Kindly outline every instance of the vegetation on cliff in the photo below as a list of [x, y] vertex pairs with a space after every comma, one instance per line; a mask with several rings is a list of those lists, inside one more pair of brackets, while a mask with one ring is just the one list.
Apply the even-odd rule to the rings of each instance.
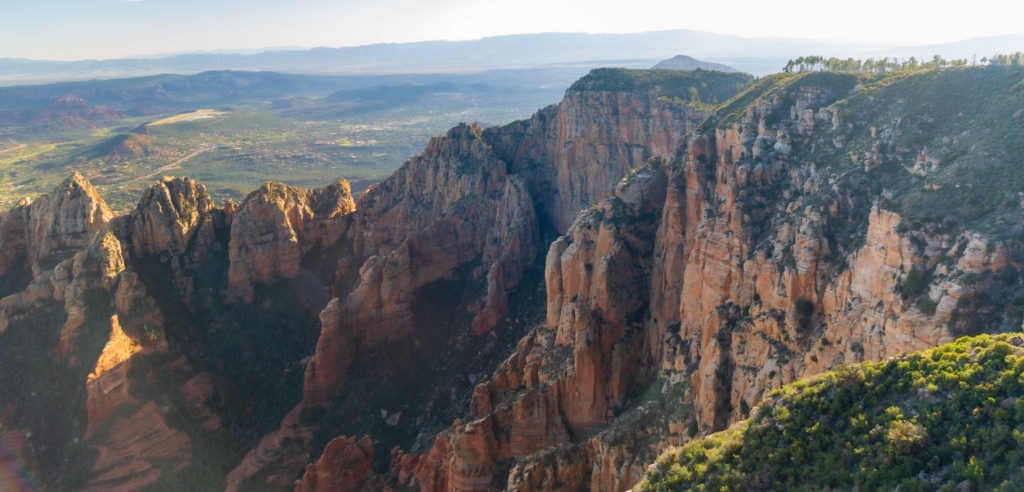
[[[780, 125], [786, 119], [831, 119], [831, 125], [816, 127], [812, 141], [792, 142], [791, 151], [798, 161], [825, 170], [840, 188], [859, 176], [874, 174], [884, 186], [882, 207], [899, 213], [911, 222], [913, 227], [947, 231], [966, 226], [1001, 235], [1003, 239], [1024, 234], [1019, 226], [1006, 227], [1022, 201], [1018, 193], [1024, 186], [1024, 178], [1011, 163], [1019, 161], [1024, 145], [1019, 137], [1024, 131], [1024, 107], [1021, 103], [1024, 68], [1015, 64], [996, 64], [985, 67], [954, 66], [883, 73], [833, 72], [781, 73], [759, 79], [754, 85], [725, 104], [702, 128], [703, 133], [741, 120], [752, 105], [765, 104], [772, 106], [764, 116], [764, 124], [786, 133], [793, 131]], [[818, 99], [817, 104], [803, 106], [807, 115], [791, 115], [791, 107], [801, 98]], [[814, 108], [822, 103], [830, 104], [834, 112]]]
[[[740, 157], [740, 164], [752, 169], [785, 166], [786, 172], [736, 206], [751, 217], [765, 217], [772, 225], [758, 224], [754, 230], [779, 230], [785, 223], [798, 227], [801, 214], [772, 214], [781, 202], [789, 210], [809, 210], [837, 219], [818, 226], [823, 230], [833, 264], [841, 266], [865, 241], [867, 216], [873, 205], [901, 216], [898, 232], [909, 240], [919, 254], [929, 258], [918, 267], [925, 280], [932, 281], [936, 271], [951, 266], [967, 246], [971, 234], [980, 233], [992, 249], [1008, 245], [1009, 266], [980, 279], [985, 293], [960, 297], [954, 329], [958, 334], [1004, 331], [1018, 325], [1024, 303], [1017, 267], [1024, 258], [1016, 245], [1024, 241], [1024, 223], [1019, 219], [1024, 200], [1024, 178], [1018, 167], [1024, 148], [1019, 135], [1024, 134], [1024, 100], [1021, 96], [1024, 68], [1009, 62], [978, 67], [950, 66], [874, 73], [847, 71], [781, 73], [759, 79], [747, 90], [732, 99], [703, 124], [699, 132], [709, 136], [735, 126], [757, 149]], [[904, 301], [918, 305], [920, 312], [931, 315], [936, 307], [923, 283], [920, 289], [903, 292]], [[973, 319], [959, 317], [959, 313], [973, 313]], [[764, 242], [754, 247], [772, 251]]]
[[819, 490], [823, 487], [856, 488], [871, 490], [955, 490], [961, 487], [1008, 490], [1021, 482], [1024, 459], [1019, 450], [1024, 441], [1024, 398], [1024, 339], [1014, 333], [961, 339], [934, 349], [883, 362], [844, 366], [808, 381], [796, 382], [768, 394], [749, 419], [729, 429], [663, 454], [640, 485], [640, 490]]
[[646, 69], [601, 68], [593, 70], [570, 86], [569, 91], [606, 91], [652, 93], [661, 98], [679, 100], [693, 105], [713, 107], [727, 100], [740, 91], [750, 86], [754, 79], [748, 74], [711, 71], [700, 69], [685, 71], [665, 69]]
[[[863, 60], [850, 57], [843, 59], [835, 57], [827, 58], [815, 55], [810, 55], [788, 60], [787, 64], [783, 67], [783, 72], [791, 72], [795, 70], [802, 72], [820, 70], [828, 71], [882, 73], [893, 71], [899, 71], [953, 67], [965, 67], [969, 64], [966, 58], [948, 60], [936, 54], [929, 60], [918, 60], [914, 55], [904, 59], [884, 57], [880, 59], [869, 58]], [[1024, 52], [1017, 51], [1008, 55], [1002, 54], [996, 54], [991, 57], [983, 57], [980, 63], [1000, 66], [1014, 65], [1019, 66], [1024, 65]], [[976, 60], [972, 60], [971, 65], [975, 65]]]

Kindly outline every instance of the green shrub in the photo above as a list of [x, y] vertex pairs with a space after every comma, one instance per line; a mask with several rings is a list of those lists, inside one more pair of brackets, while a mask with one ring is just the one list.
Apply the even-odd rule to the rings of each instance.
[[920, 312], [929, 316], [934, 315], [936, 311], [937, 306], [937, 302], [927, 295], [924, 295], [918, 299], [915, 305]]
[[911, 299], [917, 297], [923, 290], [926, 285], [924, 274], [920, 270], [913, 266], [907, 274], [902, 284], [901, 292], [904, 299]]

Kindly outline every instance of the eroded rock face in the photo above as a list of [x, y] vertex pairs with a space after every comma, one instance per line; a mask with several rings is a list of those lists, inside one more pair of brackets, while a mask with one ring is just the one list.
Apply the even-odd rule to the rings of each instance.
[[[571, 225], [579, 209], [610, 193], [623, 174], [654, 157], [670, 155], [683, 136], [707, 116], [707, 112], [640, 93], [569, 92], [561, 104], [547, 108], [529, 120], [489, 130], [463, 125], [430, 142], [426, 149], [388, 179], [367, 191], [359, 200], [357, 212], [350, 215], [347, 231], [328, 252], [339, 258], [332, 290], [333, 299], [321, 315], [321, 338], [307, 368], [303, 407], [326, 406], [345, 386], [349, 366], [357, 359], [428, 333], [412, 309], [424, 290], [439, 282], [459, 281], [480, 286], [468, 294], [477, 300], [469, 304], [470, 330], [479, 336], [487, 333], [507, 313], [508, 292], [520, 283], [524, 270], [543, 261], [537, 254], [547, 247], [539, 241], [553, 227], [563, 231]], [[575, 410], [573, 430], [596, 429], [603, 421], [606, 404], [597, 402], [603, 389], [594, 388], [593, 403]], [[449, 478], [410, 469], [409, 475], [434, 476], [433, 483], [448, 483]], [[551, 428], [551, 439], [565, 437], [567, 430], [562, 424]], [[532, 438], [526, 438], [514, 454], [529, 448]]]
[[88, 245], [94, 235], [112, 218], [112, 214], [102, 198], [85, 178], [76, 173], [49, 194], [45, 195], [29, 206], [26, 247], [33, 271], [39, 272], [72, 255], [80, 249]]
[[[75, 453], [84, 445], [99, 451], [88, 484], [75, 484], [86, 489], [133, 490], [157, 480], [162, 473], [149, 464], [148, 459], [186, 460], [190, 453], [189, 437], [165, 424], [166, 406], [144, 405], [130, 395], [128, 375], [132, 360], [139, 354], [167, 350], [157, 323], [147, 336], [142, 328], [146, 322], [160, 323], [160, 316], [132, 273], [126, 270], [125, 251], [110, 222], [112, 216], [99, 196], [81, 175], [75, 174], [51, 193], [13, 211], [26, 217], [22, 254], [7, 256], [30, 266], [33, 274], [26, 289], [0, 300], [0, 326], [23, 325], [26, 312], [39, 311], [45, 322], [33, 325], [38, 341], [51, 340], [53, 344], [20, 349], [41, 352], [29, 357], [42, 357], [53, 365], [56, 378], [50, 383], [64, 388], [66, 401], [51, 402], [59, 408], [83, 409], [84, 422], [64, 415], [70, 422], [81, 422], [81, 427], [65, 426], [70, 442], [65, 452]], [[38, 455], [42, 461], [61, 459], [45, 449], [53, 444], [31, 442], [25, 452], [27, 456]], [[68, 386], [76, 380], [74, 374], [80, 374], [83, 388]], [[53, 472], [45, 467], [38, 472], [44, 477]], [[46, 403], [12, 402], [18, 415], [17, 405]], [[127, 405], [138, 405], [135, 411], [125, 409]], [[94, 344], [100, 336], [106, 343]], [[74, 454], [63, 456], [66, 463]]]
[[246, 198], [233, 215], [231, 226], [229, 281], [228, 298], [252, 303], [255, 286], [293, 277], [298, 273], [303, 257], [313, 249], [334, 243], [345, 229], [345, 223], [338, 219], [356, 209], [347, 181], [339, 181], [332, 185], [321, 189], [308, 190], [275, 183], [267, 183]]
[[[6, 244], [2, 277], [11, 294], [0, 300], [0, 332], [13, 325], [21, 337], [35, 337], [53, 345], [33, 347], [44, 360], [53, 360], [69, 401], [62, 404], [74, 413], [79, 406], [85, 419], [61, 418], [73, 423], [61, 430], [76, 443], [68, 454], [86, 446], [98, 452], [98, 460], [77, 485], [99, 490], [121, 485], [132, 491], [166, 478], [154, 462], [189, 463], [193, 438], [166, 423], [172, 404], [208, 432], [221, 433], [220, 402], [224, 380], [196, 370], [188, 357], [170, 357], [187, 337], [193, 321], [201, 331], [225, 311], [219, 300], [227, 291], [230, 230], [237, 208], [228, 203], [223, 211], [215, 208], [203, 186], [187, 178], [162, 178], [145, 192], [133, 212], [114, 219], [86, 180], [76, 174], [55, 190], [31, 203], [25, 202], [5, 217], [0, 234]], [[354, 207], [346, 182], [317, 190], [289, 190], [293, 199], [260, 205], [268, 217], [276, 205], [294, 230], [306, 252], [339, 236], [338, 219]], [[242, 245], [260, 225], [249, 211], [237, 222]], [[270, 283], [287, 280], [291, 270], [266, 272], [252, 282]], [[140, 388], [154, 385], [169, 393], [158, 398], [140, 397]], [[242, 264], [268, 264], [277, 258], [248, 258], [241, 254], [235, 258]], [[32, 421], [16, 403], [11, 410], [12, 422]], [[172, 349], [167, 337], [167, 319], [172, 318], [177, 345]], [[61, 463], [78, 455], [43, 457]], [[26, 323], [37, 325], [37, 335], [25, 334]], [[27, 453], [48, 452], [30, 443]], [[81, 389], [75, 386], [74, 374], [81, 374]], [[144, 369], [135, 369], [140, 357], [145, 358]], [[51, 472], [44, 464], [39, 472], [44, 476]], [[197, 313], [206, 319], [188, 320]], [[42, 317], [47, 323], [26, 321]]]
[[178, 178], [164, 177], [145, 190], [136, 207], [126, 224], [128, 240], [132, 254], [139, 257], [161, 254], [179, 255], [186, 252], [190, 242], [199, 229], [202, 218], [214, 208], [213, 201], [207, 194], [204, 186], [188, 178]]
[[[503, 463], [555, 446], [587, 439], [604, 428], [615, 411], [623, 405], [637, 381], [649, 376], [654, 368], [650, 361], [642, 361], [646, 341], [635, 333], [640, 328], [647, 295], [645, 277], [650, 274], [651, 249], [667, 184], [665, 169], [657, 163], [623, 178], [611, 200], [582, 213], [567, 235], [553, 243], [547, 256], [546, 276], [549, 313], [546, 326], [538, 328], [520, 342], [514, 354], [501, 365], [490, 380], [475, 387], [469, 419], [455, 425], [450, 436], [444, 438], [452, 450], [441, 481], [453, 490], [503, 489], [508, 472]], [[557, 471], [548, 470], [535, 477], [536, 467], [521, 468], [514, 476], [522, 489], [565, 482], [568, 491], [590, 475], [589, 467], [560, 455]], [[581, 448], [568, 451], [570, 457], [588, 456], [590, 452]], [[651, 372], [622, 370], [646, 367]], [[419, 477], [423, 470], [403, 472]], [[567, 482], [566, 474], [575, 478]]]
[[295, 486], [295, 492], [334, 491], [343, 492], [361, 490], [364, 482], [370, 474], [372, 470], [374, 452], [372, 442], [369, 436], [364, 436], [358, 440], [345, 436], [340, 436], [331, 440], [320, 457], [315, 463], [308, 465], [302, 479]]
[[570, 92], [559, 106], [540, 111], [533, 119], [488, 132], [462, 125], [443, 138], [434, 139], [420, 156], [412, 160], [391, 178], [369, 190], [360, 201], [347, 249], [356, 254], [340, 263], [334, 291], [346, 295], [340, 301], [349, 323], [365, 334], [367, 347], [406, 337], [412, 321], [409, 309], [416, 290], [472, 262], [475, 276], [485, 282], [486, 292], [473, 316], [472, 330], [483, 334], [505, 314], [507, 291], [519, 282], [522, 271], [531, 264], [541, 248], [539, 219], [550, 221], [561, 230], [568, 228], [580, 208], [607, 194], [622, 175], [653, 157], [670, 155], [682, 136], [706, 117], [705, 112], [642, 94]]
[[[269, 469], [268, 476], [258, 483], [259, 487], [274, 489], [287, 489], [295, 480], [297, 470], [301, 471], [306, 463], [304, 452], [309, 448], [316, 428], [303, 422], [304, 407], [300, 404], [287, 414], [275, 431], [263, 437], [260, 441], [226, 476], [226, 492], [244, 491], [252, 476], [264, 469]], [[335, 473], [350, 477], [351, 471], [346, 469], [332, 469]], [[334, 478], [324, 477], [323, 480], [330, 482]], [[368, 458], [372, 467], [372, 452]], [[319, 476], [310, 480], [321, 480]], [[320, 474], [327, 473], [321, 469]], [[349, 460], [349, 464], [357, 464]]]
[[[94, 426], [107, 421], [110, 416], [119, 404], [127, 400], [127, 380], [128, 362], [141, 348], [139, 344], [125, 334], [116, 316], [111, 319], [111, 334], [100, 355], [95, 367], [87, 378], [88, 394], [87, 408], [88, 412], [88, 422]], [[87, 429], [87, 434], [94, 429]]]
[[[495, 158], [486, 143], [467, 126], [454, 129], [446, 137], [434, 139], [422, 155], [410, 161], [391, 178], [368, 190], [360, 200], [360, 211], [352, 216], [354, 223], [339, 246], [356, 254], [340, 260], [334, 291], [346, 293], [330, 303], [321, 315], [322, 331], [317, 353], [307, 367], [306, 405], [326, 404], [343, 383], [347, 364], [351, 363], [354, 348], [370, 352], [410, 336], [415, 328], [412, 306], [420, 287], [451, 277], [457, 269], [470, 267], [470, 276], [486, 284], [472, 322], [474, 331], [483, 333], [503, 314], [506, 290], [515, 285], [534, 255], [537, 244], [536, 220], [529, 195], [521, 179], [507, 174], [504, 163]], [[488, 224], [503, 224], [498, 228], [487, 229]]]
[[33, 202], [24, 201], [7, 215], [0, 224], [0, 248], [3, 252], [0, 258], [0, 276], [6, 275], [12, 268], [17, 268], [27, 261], [34, 277], [52, 268], [89, 244], [93, 237], [113, 216], [102, 198], [84, 177], [76, 172], [51, 192], [38, 198]]
[[110, 434], [96, 449], [98, 454], [93, 470], [94, 477], [91, 484], [87, 485], [84, 490], [137, 490], [156, 481], [161, 475], [161, 471], [152, 466], [150, 460], [157, 459], [172, 461], [179, 461], [191, 454], [191, 444], [187, 435], [168, 426], [166, 418], [166, 410], [153, 402], [147, 402], [138, 412], [126, 417], [113, 419]]
[[512, 123], [489, 138], [501, 156], [511, 164], [514, 171], [528, 177], [540, 209], [560, 233], [565, 233], [575, 220], [577, 212], [605, 198], [624, 175], [655, 157], [666, 158], [673, 155], [680, 143], [708, 117], [708, 112], [680, 103], [663, 100], [649, 94], [633, 92], [567, 91], [563, 101], [539, 112], [529, 120]]
[[[841, 145], [843, 123], [833, 102], [843, 95], [831, 86], [802, 86], [788, 96], [758, 99], [733, 121], [693, 137], [659, 175], [660, 186], [633, 186], [646, 200], [628, 200], [628, 182], [611, 198], [580, 214], [569, 231], [550, 246], [546, 262], [547, 322], [524, 339], [509, 358], [476, 389], [468, 418], [456, 422], [443, 438], [452, 450], [443, 472], [448, 490], [515, 489], [611, 490], [630, 487], [660, 450], [742, 419], [768, 389], [847, 362], [882, 359], [944, 343], [956, 336], [972, 300], [993, 286], [988, 280], [969, 285], [963, 279], [993, 278], [1010, 265], [1021, 245], [987, 239], [970, 231], [931, 233], [901, 226], [902, 217], [877, 205], [878, 185], [841, 183], [811, 162], [798, 159], [824, 134], [837, 133], [828, 143]], [[867, 172], [898, 157], [890, 154], [892, 133], [872, 133], [872, 151], [853, 157]], [[399, 465], [396, 474], [430, 476]], [[631, 179], [646, 178], [653, 169], [634, 174]], [[803, 196], [826, 197], [818, 203]], [[613, 213], [623, 208], [633, 215]]]

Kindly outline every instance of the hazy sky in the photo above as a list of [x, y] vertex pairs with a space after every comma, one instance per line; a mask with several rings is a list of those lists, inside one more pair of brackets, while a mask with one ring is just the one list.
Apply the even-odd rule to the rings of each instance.
[[555, 31], [620, 33], [670, 29], [690, 29], [738, 35], [855, 40], [903, 45], [953, 41], [973, 37], [1024, 32], [1024, 2], [1013, 0], [974, 0], [969, 2], [878, 0], [857, 0], [841, 3], [825, 0], [725, 0], [721, 2], [673, 0], [567, 1], [551, 0], [205, 0], [0, 0], [0, 57], [47, 59], [96, 59], [193, 51], [274, 47], [351, 46], [374, 43], [445, 39], [458, 40], [505, 34]]

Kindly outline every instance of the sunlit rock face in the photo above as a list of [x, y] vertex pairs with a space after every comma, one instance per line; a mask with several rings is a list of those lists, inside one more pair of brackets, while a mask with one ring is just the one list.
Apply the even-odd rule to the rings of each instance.
[[28, 265], [33, 276], [37, 276], [72, 256], [79, 250], [88, 245], [92, 238], [114, 216], [90, 182], [79, 173], [75, 173], [49, 193], [37, 198], [34, 202], [26, 199], [3, 217], [0, 227], [0, 275], [7, 276]]
[[293, 277], [298, 274], [302, 260], [313, 248], [334, 243], [345, 230], [345, 223], [338, 219], [356, 210], [348, 182], [340, 181], [326, 188], [310, 190], [274, 183], [266, 183], [243, 201], [233, 215], [231, 227], [229, 282], [229, 297], [252, 303], [255, 286]]

